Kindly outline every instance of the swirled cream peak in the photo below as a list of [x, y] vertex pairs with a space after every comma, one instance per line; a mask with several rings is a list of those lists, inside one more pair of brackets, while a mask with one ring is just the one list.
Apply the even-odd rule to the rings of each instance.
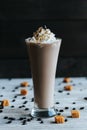
[[36, 43], [49, 43], [49, 44], [54, 42], [57, 41], [57, 40], [54, 33], [52, 32], [51, 31], [51, 30], [47, 28], [39, 27], [37, 31], [33, 33], [33, 37], [29, 38], [28, 37], [29, 42]]

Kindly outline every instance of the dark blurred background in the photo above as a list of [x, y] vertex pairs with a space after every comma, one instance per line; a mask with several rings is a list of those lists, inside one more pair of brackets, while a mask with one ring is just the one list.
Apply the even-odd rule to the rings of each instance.
[[46, 25], [49, 28], [55, 33], [57, 37], [61, 37], [63, 39], [62, 42], [59, 59], [57, 67], [57, 71], [56, 76], [60, 77], [67, 76], [87, 76], [87, 0], [35, 0], [2, 0], [4, 1], [0, 1], [0, 78], [25, 77], [29, 77], [31, 76], [29, 60], [28, 59], [27, 49], [24, 41], [26, 37], [32, 36], [32, 34], [38, 27]]

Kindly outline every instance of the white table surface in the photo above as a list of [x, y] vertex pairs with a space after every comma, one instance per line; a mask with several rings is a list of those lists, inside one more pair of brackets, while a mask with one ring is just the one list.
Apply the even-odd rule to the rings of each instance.
[[[0, 96], [0, 100], [7, 99], [10, 101], [10, 106], [3, 109], [3, 112], [0, 113], [0, 130], [55, 130], [59, 129], [64, 130], [87, 130], [87, 100], [84, 100], [84, 97], [87, 97], [87, 78], [84, 77], [80, 78], [71, 78], [72, 80], [72, 82], [68, 83], [68, 84], [73, 85], [73, 90], [68, 92], [64, 90], [63, 89], [65, 85], [67, 85], [67, 83], [63, 83], [63, 78], [57, 78], [55, 81], [55, 94], [54, 96], [55, 102], [59, 102], [61, 104], [55, 104], [55, 107], [59, 109], [58, 110], [62, 109], [65, 111], [61, 113], [66, 118], [69, 120], [63, 124], [57, 124], [53, 123], [54, 121], [54, 117], [50, 118], [42, 119], [44, 123], [42, 125], [39, 120], [38, 122], [36, 118], [32, 120], [25, 125], [22, 125], [22, 121], [18, 120], [20, 117], [24, 117], [28, 118], [27, 114], [29, 114], [34, 104], [34, 102], [31, 102], [33, 95], [32, 79], [10, 79], [12, 80], [6, 79], [0, 79]], [[24, 81], [28, 81], [30, 85], [30, 86], [25, 88], [28, 90], [28, 94], [26, 97], [26, 99], [22, 99], [23, 96], [17, 96], [17, 98], [15, 98], [15, 102], [12, 102], [12, 99], [13, 101], [15, 95], [20, 94], [20, 89], [22, 89], [22, 87], [20, 85], [21, 81], [22, 83]], [[80, 112], [80, 118], [75, 119], [70, 117], [72, 108], [74, 108], [78, 109]], [[11, 117], [15, 117], [17, 119], [13, 121], [11, 122], [13, 123], [7, 124], [8, 120], [9, 119], [4, 119], [5, 116]], [[27, 111], [23, 110], [26, 108], [19, 108], [19, 106], [23, 105], [23, 102], [27, 100], [28, 102], [25, 106], [30, 109]], [[63, 90], [62, 94], [58, 92], [58, 90]], [[69, 108], [68, 110], [63, 109], [66, 107], [70, 107]], [[81, 108], [79, 107], [84, 107], [84, 109], [83, 110], [79, 110]], [[13, 108], [11, 108], [12, 105], [16, 106]], [[12, 92], [12, 90], [15, 90], [15, 92]], [[74, 101], [77, 104], [73, 104]], [[15, 87], [18, 87], [16, 90]], [[70, 93], [70, 95], [66, 94], [69, 93]], [[1, 96], [2, 94], [3, 96], [2, 98]], [[5, 87], [5, 89], [2, 88]]]

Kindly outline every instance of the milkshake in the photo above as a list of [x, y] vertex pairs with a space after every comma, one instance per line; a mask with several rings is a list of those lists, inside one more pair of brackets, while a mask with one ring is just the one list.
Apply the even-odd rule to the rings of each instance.
[[32, 75], [34, 87], [34, 107], [31, 112], [32, 116], [37, 117], [47, 117], [54, 116], [56, 114], [54, 106], [54, 91], [55, 79], [56, 69], [58, 57], [59, 51], [60, 49], [61, 39], [57, 39], [54, 34], [50, 31], [50, 29], [40, 27], [33, 35], [33, 37], [31, 38], [26, 39], [26, 42], [29, 54]]

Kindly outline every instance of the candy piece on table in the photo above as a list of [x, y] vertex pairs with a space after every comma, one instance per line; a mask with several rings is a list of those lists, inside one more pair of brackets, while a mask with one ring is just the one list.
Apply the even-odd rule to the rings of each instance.
[[65, 121], [65, 120], [64, 116], [60, 115], [56, 115], [55, 118], [55, 123], [64, 123]]
[[29, 86], [29, 83], [25, 81], [21, 83], [22, 88], [23, 87], [25, 87]]
[[70, 85], [66, 85], [65, 87], [64, 85], [64, 90], [69, 91], [71, 91], [73, 88], [74, 87]]
[[21, 95], [27, 95], [28, 94], [28, 90], [24, 89], [21, 89], [20, 92]]
[[79, 118], [80, 116], [80, 112], [77, 110], [71, 110], [71, 114], [72, 118]]
[[65, 78], [64, 78], [63, 82], [68, 83], [71, 81], [71, 78], [67, 77]]
[[5, 106], [9, 106], [10, 104], [9, 100], [6, 99], [2, 101], [1, 105], [4, 107]]

